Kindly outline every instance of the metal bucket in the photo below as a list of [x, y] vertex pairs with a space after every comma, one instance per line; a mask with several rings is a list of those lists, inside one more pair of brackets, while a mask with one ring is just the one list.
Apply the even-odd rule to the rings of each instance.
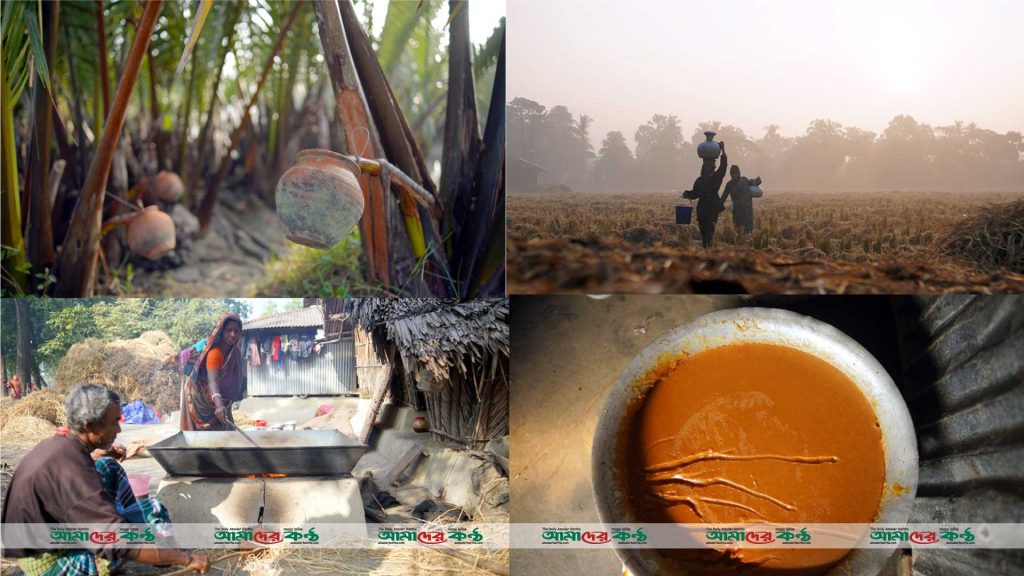
[[677, 224], [690, 224], [693, 210], [691, 206], [676, 205], [675, 210], [675, 220]]
[[[788, 311], [763, 308], [738, 308], [708, 314], [672, 330], [648, 345], [626, 368], [610, 392], [596, 428], [592, 451], [592, 486], [601, 521], [609, 526], [640, 522], [629, 505], [625, 467], [627, 443], [618, 441], [621, 431], [631, 429], [634, 414], [629, 411], [637, 398], [644, 395], [652, 384], [644, 379], [665, 356], [691, 355], [730, 344], [755, 343], [777, 344], [801, 350], [827, 362], [847, 376], [865, 396], [875, 412], [881, 431], [884, 450], [885, 484], [879, 508], [873, 521], [881, 523], [905, 523], [909, 518], [916, 491], [918, 475], [918, 454], [915, 434], [908, 408], [891, 378], [878, 361], [855, 341], [828, 324]], [[632, 575], [642, 576], [670, 573], [676, 566], [654, 549], [616, 548], [616, 552]], [[828, 574], [877, 574], [893, 551], [853, 548]]]

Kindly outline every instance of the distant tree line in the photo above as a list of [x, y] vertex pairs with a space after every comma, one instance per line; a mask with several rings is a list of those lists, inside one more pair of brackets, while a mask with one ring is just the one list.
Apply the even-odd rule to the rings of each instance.
[[251, 307], [243, 301], [232, 299], [178, 298], [120, 299], [20, 299], [4, 298], [0, 303], [4, 326], [0, 339], [0, 369], [4, 382], [16, 371], [26, 385], [33, 374], [42, 380], [43, 373], [52, 373], [71, 346], [88, 338], [106, 341], [135, 338], [147, 331], [158, 330], [165, 332], [176, 346], [182, 349], [208, 336], [222, 313], [231, 312], [247, 317], [251, 312]]
[[574, 190], [627, 191], [688, 190], [701, 168], [695, 149], [707, 129], [717, 132], [716, 141], [725, 140], [730, 162], [741, 166], [745, 175], [763, 177], [767, 188], [779, 190], [987, 190], [1020, 188], [1024, 183], [1024, 138], [1019, 130], [1003, 133], [960, 122], [935, 128], [906, 115], [895, 116], [881, 134], [823, 119], [814, 120], [801, 137], [782, 137], [776, 124], [767, 125], [761, 138], [749, 136], [741, 129], [718, 121], [702, 122], [686, 138], [678, 116], [656, 114], [632, 135], [635, 153], [628, 145], [626, 135], [618, 131], [608, 132], [596, 152], [589, 139], [593, 119], [584, 113], [575, 117], [566, 106], [547, 107], [526, 98], [516, 98], [507, 105], [508, 136], [507, 141], [509, 182], [512, 189], [524, 190], [562, 185]]

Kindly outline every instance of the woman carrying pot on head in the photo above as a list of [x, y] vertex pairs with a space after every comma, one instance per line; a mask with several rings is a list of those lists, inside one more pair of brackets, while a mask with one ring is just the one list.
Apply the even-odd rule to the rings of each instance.
[[241, 388], [242, 353], [240, 348], [242, 324], [239, 315], [228, 313], [221, 317], [208, 339], [184, 385], [183, 402], [180, 425], [181, 431], [208, 431], [229, 430], [234, 425], [230, 407], [232, 402], [239, 399]]

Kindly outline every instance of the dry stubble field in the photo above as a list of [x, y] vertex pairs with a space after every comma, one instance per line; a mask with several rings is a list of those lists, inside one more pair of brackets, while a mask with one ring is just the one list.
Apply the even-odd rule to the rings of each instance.
[[672, 193], [513, 193], [508, 198], [508, 290], [513, 293], [582, 292], [670, 292], [747, 293], [818, 292], [903, 293], [950, 291], [996, 292], [1024, 290], [1024, 276], [1004, 270], [985, 270], [970, 259], [944, 253], [940, 248], [949, 234], [964, 227], [959, 224], [989, 206], [1023, 200], [1024, 193], [990, 192], [967, 193], [895, 192], [841, 193], [770, 192], [755, 201], [755, 229], [750, 236], [739, 235], [732, 225], [731, 203], [719, 218], [714, 249], [703, 250], [695, 221], [690, 225], [676, 225], [673, 218], [678, 196]]

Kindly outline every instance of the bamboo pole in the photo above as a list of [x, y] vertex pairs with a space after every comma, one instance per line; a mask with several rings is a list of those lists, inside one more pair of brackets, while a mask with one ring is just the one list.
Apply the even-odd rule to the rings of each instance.
[[231, 153], [237, 146], [243, 134], [250, 123], [250, 110], [254, 104], [273, 66], [275, 58], [283, 46], [289, 30], [295, 21], [303, 3], [296, 2], [287, 22], [280, 32], [272, 51], [265, 64], [256, 87], [243, 111], [241, 122], [232, 135], [230, 144], [212, 184], [203, 199], [199, 212], [200, 236], [204, 236], [208, 231], [218, 195], [231, 163]]
[[62, 250], [58, 268], [57, 295], [65, 297], [91, 297], [95, 287], [97, 265], [97, 252], [99, 244], [104, 194], [114, 152], [117, 146], [124, 123], [127, 107], [149, 45], [153, 31], [164, 0], [151, 0], [146, 6], [124, 68], [123, 74], [118, 86], [113, 107], [107, 119], [97, 153], [94, 158], [72, 219], [71, 226]]

